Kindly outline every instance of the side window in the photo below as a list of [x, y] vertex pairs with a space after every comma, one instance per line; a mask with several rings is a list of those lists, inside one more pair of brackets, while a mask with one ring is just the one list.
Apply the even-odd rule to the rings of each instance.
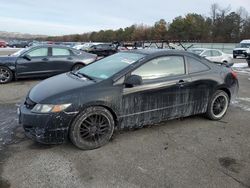
[[96, 45], [96, 47], [95, 45], [96, 49], [102, 49], [103, 47], [103, 45]]
[[68, 49], [60, 48], [52, 48], [52, 56], [69, 56], [70, 55], [70, 51]]
[[212, 56], [221, 56], [222, 55], [219, 51], [215, 50], [212, 51]]
[[202, 56], [211, 57], [212, 55], [211, 50], [206, 50], [205, 52], [201, 54]]
[[163, 57], [157, 58], [150, 61], [144, 64], [131, 73], [134, 75], [138, 75], [141, 76], [143, 80], [151, 79], [155, 79], [170, 76], [172, 76], [185, 74], [185, 67], [184, 60], [182, 56], [165, 56]]
[[29, 51], [27, 55], [29, 55], [31, 57], [39, 57], [48, 56], [48, 48], [39, 48], [34, 50], [30, 52]]
[[208, 66], [207, 66], [199, 61], [193, 58], [189, 57], [187, 57], [187, 60], [189, 73], [196, 73], [209, 70]]

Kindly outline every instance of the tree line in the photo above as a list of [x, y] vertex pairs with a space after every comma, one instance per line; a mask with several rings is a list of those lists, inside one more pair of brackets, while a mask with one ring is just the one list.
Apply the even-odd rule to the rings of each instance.
[[152, 26], [141, 24], [135, 24], [129, 27], [117, 29], [118, 30], [103, 30], [79, 34], [68, 35], [60, 36], [48, 37], [47, 40], [56, 41], [88, 42], [90, 41], [95, 42], [128, 41], [138, 41], [161, 40], [177, 40], [188, 41], [193, 40], [201, 42], [238, 42], [243, 39], [250, 39], [250, 17], [248, 14], [247, 10], [241, 7], [235, 11], [231, 11], [230, 6], [222, 8], [217, 4], [212, 4], [210, 8], [210, 16], [206, 16], [194, 13], [190, 13], [184, 16], [179, 16], [175, 18], [169, 23], [162, 19], [158, 21]]

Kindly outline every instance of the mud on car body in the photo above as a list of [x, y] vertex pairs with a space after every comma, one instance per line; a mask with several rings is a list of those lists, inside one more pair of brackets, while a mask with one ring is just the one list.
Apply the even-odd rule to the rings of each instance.
[[97, 148], [107, 143], [111, 137], [115, 128], [119, 129], [143, 127], [144, 125], [153, 124], [170, 119], [205, 113], [208, 118], [214, 120], [219, 120], [225, 115], [230, 101], [234, 98], [238, 91], [238, 83], [237, 76], [228, 65], [222, 65], [213, 63], [195, 54], [183, 51], [167, 50], [135, 50], [137, 51], [121, 52], [95, 62], [77, 71], [63, 74], [53, 77], [43, 81], [31, 89], [24, 103], [20, 108], [19, 118], [24, 128], [26, 135], [36, 141], [43, 143], [63, 143], [69, 138], [78, 148], [85, 149], [92, 149]]

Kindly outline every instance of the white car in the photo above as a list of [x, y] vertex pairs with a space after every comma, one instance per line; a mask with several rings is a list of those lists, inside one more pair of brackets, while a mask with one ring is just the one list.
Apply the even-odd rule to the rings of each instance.
[[248, 40], [243, 40], [238, 44], [237, 44], [235, 49], [233, 51], [233, 58], [237, 58], [237, 56], [241, 56], [246, 57], [247, 55], [247, 51], [250, 47], [250, 39], [246, 39]]
[[194, 49], [190, 49], [190, 51], [199, 55], [206, 58], [207, 59], [214, 62], [232, 63], [232, 59], [233, 59], [231, 55], [229, 54], [227, 54], [221, 51], [222, 50], [212, 49], [196, 48], [192, 48]]

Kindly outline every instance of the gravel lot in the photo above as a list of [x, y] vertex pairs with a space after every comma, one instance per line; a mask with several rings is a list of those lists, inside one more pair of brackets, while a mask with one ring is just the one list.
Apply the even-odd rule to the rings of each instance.
[[240, 89], [238, 99], [230, 107], [225, 117], [220, 121], [211, 121], [199, 116], [195, 116], [178, 120], [173, 120], [154, 126], [132, 131], [116, 132], [111, 142], [100, 149], [89, 151], [81, 151], [69, 143], [64, 145], [46, 146], [35, 143], [24, 136], [22, 128], [17, 124], [16, 106], [23, 98], [31, 87], [41, 80], [21, 80], [0, 86], [0, 188], [11, 187], [96, 187], [193, 187], [216, 187], [223, 188], [250, 187], [250, 79], [249, 68], [237, 68], [239, 72]]

